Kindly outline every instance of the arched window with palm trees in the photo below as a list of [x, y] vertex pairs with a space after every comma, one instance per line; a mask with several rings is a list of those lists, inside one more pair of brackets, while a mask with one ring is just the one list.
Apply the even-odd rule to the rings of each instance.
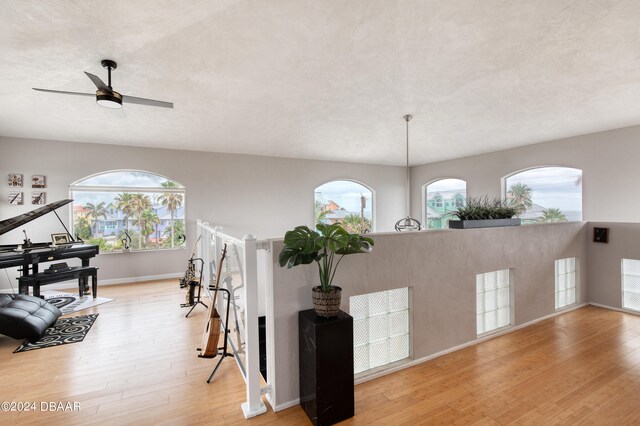
[[466, 201], [466, 184], [465, 180], [450, 178], [436, 180], [423, 186], [424, 198], [425, 199], [423, 216], [426, 229], [441, 229], [448, 228], [448, 222], [451, 218], [455, 218], [455, 211], [459, 208], [464, 206]]
[[70, 192], [73, 199], [73, 229], [76, 236], [92, 244], [98, 244], [102, 252], [116, 252], [128, 249], [135, 250], [165, 249], [184, 246], [184, 241], [180, 236], [185, 234], [185, 187], [173, 180], [163, 176], [143, 171], [119, 170], [101, 173], [84, 178], [70, 185]]
[[315, 189], [315, 203], [314, 207], [316, 223], [340, 223], [347, 231], [355, 233], [366, 233], [374, 231], [373, 223], [373, 191], [363, 184], [349, 180], [335, 180], [326, 183], [320, 186]]
[[576, 221], [582, 220], [582, 171], [578, 169], [565, 167], [539, 167], [515, 173], [504, 179], [504, 198], [514, 205], [519, 211], [518, 217], [522, 219], [523, 224]]

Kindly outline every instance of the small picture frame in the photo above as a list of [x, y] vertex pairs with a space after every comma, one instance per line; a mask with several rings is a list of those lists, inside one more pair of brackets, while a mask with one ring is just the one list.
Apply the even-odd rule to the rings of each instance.
[[42, 175], [32, 175], [32, 188], [45, 188], [46, 186], [46, 176]]
[[61, 245], [66, 244], [70, 242], [69, 237], [69, 235], [65, 233], [58, 233], [54, 234], [51, 234], [52, 241], [54, 245]]
[[22, 205], [24, 201], [23, 198], [23, 192], [18, 192], [12, 191], [10, 192], [9, 193], [8, 200], [10, 205]]
[[8, 183], [9, 187], [22, 187], [23, 185], [23, 175], [21, 174], [16, 174], [12, 173], [8, 175]]
[[46, 192], [42, 191], [33, 191], [32, 194], [31, 201], [32, 205], [45, 205], [46, 203]]
[[608, 243], [608, 234], [609, 228], [595, 227], [593, 229], [593, 242], [602, 243]]

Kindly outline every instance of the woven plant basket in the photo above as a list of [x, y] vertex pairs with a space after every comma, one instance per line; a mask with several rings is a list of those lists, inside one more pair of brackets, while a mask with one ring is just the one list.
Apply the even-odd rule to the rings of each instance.
[[313, 303], [316, 314], [322, 317], [329, 318], [337, 316], [340, 309], [341, 301], [341, 288], [337, 286], [331, 286], [329, 292], [322, 292], [320, 285], [312, 288]]

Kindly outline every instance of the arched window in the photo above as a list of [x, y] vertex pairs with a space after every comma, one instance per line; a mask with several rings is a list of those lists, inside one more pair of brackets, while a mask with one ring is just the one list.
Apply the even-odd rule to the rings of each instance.
[[582, 220], [582, 170], [564, 167], [540, 167], [519, 172], [505, 178], [504, 198], [511, 201], [519, 210], [519, 216], [523, 224], [577, 221]]
[[125, 250], [145, 250], [174, 248], [184, 246], [184, 240], [181, 236], [185, 234], [185, 190], [184, 186], [168, 178], [152, 173], [141, 171], [118, 170], [101, 173], [81, 179], [70, 186], [70, 193], [73, 200], [73, 231], [76, 236], [92, 244], [99, 244], [101, 252], [115, 252]]
[[339, 223], [347, 230], [354, 233], [366, 233], [374, 231], [373, 210], [373, 194], [372, 190], [360, 183], [348, 180], [336, 180], [323, 184], [315, 189], [315, 221], [328, 224]]
[[423, 186], [425, 204], [424, 209], [425, 229], [443, 229], [448, 227], [448, 221], [453, 217], [455, 218], [453, 213], [460, 207], [464, 206], [466, 201], [466, 181], [458, 179], [448, 178], [434, 181], [428, 184]]

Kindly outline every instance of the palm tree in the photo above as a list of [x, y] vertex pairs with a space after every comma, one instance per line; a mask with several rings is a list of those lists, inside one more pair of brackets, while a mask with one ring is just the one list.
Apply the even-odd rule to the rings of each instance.
[[89, 219], [84, 215], [76, 215], [75, 218], [74, 228], [74, 232], [75, 236], [81, 239], [87, 239], [91, 238], [91, 224]]
[[86, 207], [89, 211], [87, 215], [93, 221], [91, 225], [91, 232], [93, 236], [96, 232], [95, 231], [95, 226], [99, 218], [102, 217], [106, 220], [106, 213], [105, 202], [101, 202], [96, 205], [92, 203], [87, 203]]
[[340, 225], [346, 230], [351, 233], [366, 233], [370, 231], [370, 223], [368, 219], [364, 218], [359, 215], [355, 214], [349, 214], [340, 221]]
[[142, 240], [143, 232], [145, 232], [143, 215], [146, 210], [150, 210], [152, 207], [152, 203], [150, 198], [148, 195], [141, 193], [132, 194], [131, 200], [132, 212], [134, 219], [134, 225], [139, 225], [141, 229], [138, 238], [138, 248], [142, 249]]
[[[155, 229], [155, 225], [159, 224], [160, 222], [159, 218], [156, 212], [150, 208], [146, 208], [134, 221], [134, 225], [140, 226], [140, 233], [139, 238], [144, 237], [145, 245], [149, 245], [149, 236], [154, 233]], [[140, 249], [142, 246], [140, 243]]]
[[511, 205], [518, 209], [519, 215], [525, 211], [532, 206], [532, 189], [528, 185], [521, 183], [517, 183], [512, 185], [509, 189], [507, 193], [507, 199], [510, 201]]
[[560, 209], [554, 208], [550, 208], [545, 211], [543, 215], [539, 221], [543, 223], [562, 222], [567, 222], [568, 220], [564, 214], [562, 213]]
[[[158, 201], [161, 205], [166, 207], [170, 214], [170, 231], [171, 247], [174, 247], [175, 236], [174, 229], [174, 216], [176, 211], [182, 206], [183, 202], [183, 194], [170, 192], [161, 194], [158, 198]], [[180, 188], [175, 182], [171, 181], [166, 181], [162, 183], [162, 187], [167, 188]]]
[[319, 201], [315, 199], [315, 223], [324, 223], [325, 220], [328, 213], [327, 209], [326, 211], [326, 206]]
[[124, 219], [123, 219], [126, 229], [129, 229], [129, 219], [133, 214], [133, 194], [129, 193], [122, 193], [117, 195], [114, 199], [115, 205], [116, 210], [122, 211], [124, 215]]

